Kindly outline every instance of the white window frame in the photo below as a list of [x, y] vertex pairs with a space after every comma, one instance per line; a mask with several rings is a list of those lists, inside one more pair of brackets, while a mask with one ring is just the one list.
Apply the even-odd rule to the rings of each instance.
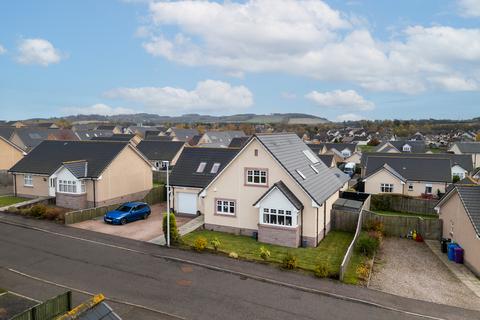
[[298, 212], [290, 210], [274, 208], [261, 208], [261, 212], [260, 223], [264, 225], [280, 226], [281, 227], [294, 228], [298, 226]]
[[[433, 185], [431, 184], [426, 184], [425, 187], [425, 194], [429, 195], [433, 194]], [[427, 188], [430, 188], [430, 192], [427, 192]]]
[[405, 152], [411, 152], [411, 146], [407, 144], [406, 144], [402, 147], [402, 151]]
[[33, 175], [31, 174], [25, 174], [24, 177], [24, 186], [31, 187], [33, 187]]
[[313, 163], [311, 164], [315, 164], [319, 162], [319, 160], [311, 150], [303, 150], [303, 152], [308, 159]]
[[231, 199], [215, 199], [215, 210], [216, 214], [221, 215], [235, 216], [236, 214], [236, 201]]
[[394, 185], [390, 183], [381, 183], [380, 188], [381, 192], [384, 193], [393, 193], [394, 187]]
[[411, 183], [409, 183], [408, 186], [408, 191], [414, 191], [414, 185]]
[[304, 181], [305, 180], [308, 179], [306, 177], [300, 170], [296, 169], [296, 171]]
[[80, 183], [80, 193], [86, 193], [86, 185], [85, 180], [81, 180]]
[[[268, 184], [268, 170], [264, 169], [247, 168], [246, 171], [245, 184], [248, 185], [252, 185], [267, 186]], [[258, 178], [258, 182], [255, 182], [255, 178]]]
[[65, 180], [61, 179], [63, 180], [57, 180], [58, 182], [58, 192], [63, 193], [72, 194], [76, 194], [78, 193], [77, 182], [72, 180]]

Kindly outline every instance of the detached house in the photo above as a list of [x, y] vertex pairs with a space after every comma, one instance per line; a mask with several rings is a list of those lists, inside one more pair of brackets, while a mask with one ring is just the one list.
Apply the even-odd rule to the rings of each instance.
[[203, 211], [206, 229], [249, 235], [257, 235], [259, 241], [293, 247], [302, 245], [315, 246], [324, 238], [331, 228], [331, 209], [333, 204], [339, 197], [339, 191], [347, 185], [349, 177], [335, 168], [328, 168], [296, 134], [287, 133], [283, 134], [259, 134], [252, 136], [246, 144], [226, 166], [221, 168], [219, 173], [199, 194], [203, 202]]
[[198, 130], [196, 129], [187, 129], [170, 127], [165, 133], [161, 133], [161, 134], [171, 136], [173, 141], [182, 141], [187, 142], [193, 138], [194, 136], [199, 134]]
[[330, 154], [334, 155], [335, 161], [338, 162], [344, 162], [355, 154], [357, 154], [358, 149], [357, 144], [353, 143], [322, 143], [317, 145], [313, 144], [309, 144], [310, 148], [319, 154]]
[[480, 142], [457, 142], [448, 150], [456, 154], [464, 154], [471, 155], [473, 163], [473, 164], [475, 168], [480, 167]]
[[447, 192], [438, 203], [436, 207], [439, 217], [443, 221], [442, 237], [451, 239], [460, 245], [464, 250], [464, 264], [478, 276], [480, 276], [480, 186], [472, 183], [469, 185], [456, 185]]
[[137, 149], [149, 160], [153, 168], [158, 171], [162, 169], [162, 161], [168, 161], [170, 166], [175, 166], [177, 161], [185, 146], [185, 142], [177, 141], [176, 142], [172, 141], [143, 140], [137, 145]]
[[445, 193], [447, 187], [452, 181], [451, 160], [444, 158], [397, 157], [385, 156], [370, 156], [367, 160], [364, 177], [365, 188], [365, 192], [370, 194], [389, 193], [403, 194], [411, 196], [436, 195], [438, 192]]
[[245, 133], [239, 130], [237, 131], [210, 131], [203, 134], [197, 143], [198, 146], [217, 147], [225, 148], [230, 146], [232, 139], [245, 137]]
[[152, 169], [150, 163], [137, 149], [127, 142], [81, 141], [46, 141], [41, 143], [8, 171], [14, 176], [14, 194], [23, 197], [32, 197], [47, 196], [56, 197], [56, 202], [58, 206], [77, 209], [100, 206], [140, 199], [152, 188]]
[[390, 153], [426, 153], [426, 146], [424, 141], [385, 141], [375, 148], [375, 152]]

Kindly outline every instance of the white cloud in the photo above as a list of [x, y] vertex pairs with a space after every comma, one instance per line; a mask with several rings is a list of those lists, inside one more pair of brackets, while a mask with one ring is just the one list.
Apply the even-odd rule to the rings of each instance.
[[480, 17], [480, 0], [458, 0], [458, 4], [460, 9], [460, 14], [465, 17]]
[[244, 86], [233, 86], [226, 82], [211, 80], [206, 80], [197, 83], [196, 87], [190, 91], [182, 88], [164, 87], [116, 88], [105, 93], [106, 98], [116, 98], [141, 103], [155, 111], [160, 112], [171, 112], [176, 113], [187, 110], [202, 111], [243, 109], [253, 105], [253, 95], [249, 89]]
[[[281, 7], [276, 0], [248, 0], [244, 3], [233, 2], [193, 1], [151, 2], [149, 9], [151, 18], [149, 27], [150, 33], [143, 45], [148, 53], [189, 66], [213, 66], [232, 72], [281, 72], [309, 77], [326, 81], [346, 81], [370, 90], [416, 93], [435, 88], [444, 89], [442, 85], [430, 79], [458, 77], [472, 81], [480, 81], [480, 28], [455, 28], [443, 26], [424, 27], [414, 26], [406, 28], [391, 41], [381, 41], [375, 38], [359, 18], [335, 10], [321, 0], [283, 0]], [[176, 30], [173, 35], [162, 33], [163, 29]]]
[[22, 64], [34, 64], [43, 66], [47, 66], [50, 64], [58, 63], [62, 58], [61, 53], [48, 41], [44, 39], [40, 39], [24, 39], [20, 41], [18, 48], [19, 56], [17, 57], [17, 61]]
[[67, 107], [62, 109], [62, 113], [69, 115], [75, 115], [79, 114], [88, 115], [93, 114], [105, 116], [113, 115], [126, 114], [132, 114], [136, 112], [132, 109], [120, 107], [112, 107], [105, 104], [98, 103], [88, 107]]
[[366, 119], [363, 116], [352, 113], [346, 113], [348, 114], [343, 114], [336, 117], [336, 120], [340, 122], [347, 121], [357, 121]]
[[373, 102], [367, 100], [361, 96], [354, 90], [348, 90], [344, 91], [340, 90], [335, 90], [328, 92], [323, 92], [313, 91], [307, 94], [305, 97], [313, 101], [318, 105], [323, 107], [340, 108], [348, 108], [362, 110], [370, 110], [374, 109], [375, 105]]
[[6, 53], [6, 49], [0, 44], [0, 55]]

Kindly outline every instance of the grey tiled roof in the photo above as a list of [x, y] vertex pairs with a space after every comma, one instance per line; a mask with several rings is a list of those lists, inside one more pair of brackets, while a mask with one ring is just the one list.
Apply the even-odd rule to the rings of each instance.
[[463, 186], [457, 185], [456, 188], [458, 192], [464, 206], [477, 234], [480, 236], [480, 186]]
[[[175, 186], [194, 187], [201, 188], [206, 187], [225, 167], [238, 153], [240, 149], [220, 148], [209, 148], [185, 147], [176, 163], [176, 164], [170, 176], [170, 185]], [[205, 162], [206, 166], [201, 174], [196, 172], [201, 162]], [[211, 173], [211, 170], [214, 163], [220, 163], [220, 167], [216, 173]]]
[[45, 140], [18, 162], [9, 170], [10, 172], [27, 173], [51, 175], [65, 162], [78, 161], [82, 160], [88, 162], [88, 177], [98, 178], [110, 163], [128, 144], [128, 142], [81, 141], [65, 141]]
[[105, 137], [105, 136], [91, 138], [91, 140], [95, 141], [129, 141], [136, 136], [133, 134], [113, 134], [113, 135]]
[[370, 157], [380, 157], [403, 158], [416, 158], [445, 159], [449, 159], [452, 167], [455, 165], [459, 165], [464, 169], [470, 172], [473, 170], [473, 164], [472, 157], [469, 155], [458, 154], [446, 153], [390, 153], [382, 152], [380, 153], [363, 153], [361, 159], [361, 165], [364, 166]]
[[345, 149], [347, 149], [351, 151], [351, 153], [355, 152], [357, 145], [354, 143], [320, 143], [319, 145], [322, 149], [324, 145], [328, 150], [334, 149], [340, 152], [344, 150]]
[[317, 155], [324, 164], [328, 167], [330, 167], [333, 161], [334, 155], [332, 154], [321, 154]]
[[88, 176], [88, 162], [83, 160], [79, 160], [81, 161], [76, 161], [64, 162], [63, 165], [66, 168], [77, 178], [84, 178]]
[[456, 145], [462, 153], [468, 153], [466, 154], [476, 153], [480, 153], [480, 142], [458, 142], [453, 145]]
[[280, 180], [272, 185], [253, 205], [254, 206], [258, 204], [258, 202], [262, 201], [264, 197], [270, 193], [270, 191], [276, 188], [277, 189], [285, 196], [296, 209], [300, 210], [303, 208], [303, 204], [288, 187]]
[[[393, 146], [397, 151], [402, 152], [403, 152], [403, 146], [408, 144], [411, 148], [411, 152], [407, 152], [410, 153], [425, 153], [426, 151], [426, 146], [424, 141], [402, 141], [399, 140], [395, 141], [387, 141], [381, 144], [375, 148], [375, 152], [381, 149], [385, 144], [389, 144]], [[385, 150], [391, 149], [391, 147], [386, 149]]]
[[7, 140], [11, 140], [10, 139], [14, 131], [14, 128], [12, 127], [0, 127], [0, 136]]
[[438, 182], [452, 182], [451, 163], [450, 159], [441, 158], [437, 159], [435, 158], [409, 157], [373, 156], [367, 158], [365, 178], [373, 174], [386, 165], [390, 167], [402, 177], [408, 180], [413, 181]]
[[172, 130], [175, 136], [178, 140], [186, 141], [190, 140], [194, 136], [199, 134], [198, 130], [196, 129], [186, 129], [176, 128], [172, 128]]
[[242, 148], [249, 139], [251, 137], [246, 136], [244, 137], [236, 137], [232, 139], [228, 147], [233, 148]]
[[171, 161], [177, 154], [185, 143], [181, 141], [173, 142], [175, 141], [165, 141], [147, 140], [143, 140], [137, 145], [137, 149], [146, 156], [149, 160], [164, 161]]
[[[292, 133], [280, 134], [258, 134], [254, 136], [265, 146], [284, 168], [316, 203], [320, 205], [333, 194], [339, 190], [343, 184], [339, 178], [326, 166], [296, 134]], [[305, 149], [309, 151], [319, 161], [314, 165], [304, 154]], [[307, 179], [303, 179], [297, 171], [298, 169]], [[311, 167], [312, 164], [318, 171], [317, 174]]]
[[109, 137], [113, 135], [113, 131], [99, 130], [77, 130], [76, 129], [75, 134], [80, 140], [90, 140], [95, 137]]

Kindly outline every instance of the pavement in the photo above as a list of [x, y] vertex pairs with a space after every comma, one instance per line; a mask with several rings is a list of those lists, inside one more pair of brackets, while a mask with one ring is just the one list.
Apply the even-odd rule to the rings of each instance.
[[433, 240], [426, 240], [425, 242], [430, 249], [455, 276], [478, 297], [480, 298], [480, 279], [475, 276], [465, 265], [456, 263], [448, 260], [447, 254], [442, 253], [440, 249], [440, 242]]
[[152, 244], [9, 214], [0, 213], [0, 282], [4, 288], [41, 300], [67, 290], [74, 291], [74, 305], [94, 293], [104, 293], [109, 304], [125, 319], [373, 319], [480, 319], [479, 312], [400, 297], [360, 287], [344, 285], [336, 281], [317, 279], [299, 272], [283, 271], [268, 265], [231, 259], [224, 256], [162, 247]]
[[386, 237], [383, 242], [382, 247], [376, 256], [372, 274], [369, 285], [370, 288], [402, 296], [443, 304], [476, 310], [480, 310], [480, 299], [451, 272], [431, 251], [425, 243], [402, 238]]
[[[163, 214], [165, 211], [165, 204], [158, 204], [151, 206], [151, 214], [147, 220], [139, 220], [122, 225], [114, 225], [105, 223], [102, 217], [77, 223], [70, 225], [73, 227], [97, 232], [114, 235], [131, 239], [143, 241], [149, 241], [153, 239], [164, 238], [163, 234], [162, 225]], [[180, 227], [191, 220], [191, 218], [183, 217], [176, 217], [177, 226]]]

